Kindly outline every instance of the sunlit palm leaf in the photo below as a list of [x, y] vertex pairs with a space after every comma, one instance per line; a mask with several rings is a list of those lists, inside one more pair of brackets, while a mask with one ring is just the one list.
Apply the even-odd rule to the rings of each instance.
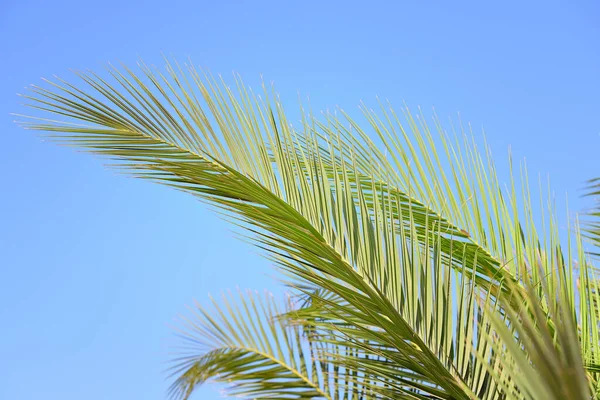
[[[372, 263], [376, 248], [363, 241], [362, 233], [372, 229], [366, 210], [360, 216], [354, 207], [356, 200], [349, 190], [352, 186], [345, 162], [335, 166], [342, 173], [343, 181], [337, 173], [332, 184], [324, 173], [321, 166], [317, 166], [310, 182], [296, 180], [295, 172], [301, 162], [291, 145], [292, 135], [280, 109], [267, 106], [233, 117], [231, 113], [243, 107], [233, 97], [229, 99], [235, 104], [229, 109], [217, 90], [205, 98], [221, 131], [222, 140], [210, 145], [201, 145], [215, 134], [211, 126], [205, 125], [206, 117], [188, 95], [191, 117], [202, 116], [194, 120], [197, 128], [204, 136], [189, 130], [192, 126], [187, 120], [179, 121], [140, 82], [137, 87], [117, 72], [113, 74], [137, 101], [137, 105], [102, 81], [84, 76], [85, 80], [109, 99], [112, 107], [91, 98], [71, 86], [62, 86], [76, 101], [39, 89], [35, 90], [44, 97], [36, 99], [44, 110], [52, 106], [54, 111], [101, 125], [106, 128], [76, 127], [66, 125], [38, 124], [33, 128], [66, 132], [73, 135], [58, 138], [67, 142], [128, 161], [125, 167], [133, 168], [139, 176], [160, 181], [200, 196], [237, 215], [241, 222], [253, 225], [259, 242], [280, 259], [291, 260], [286, 265], [289, 271], [306, 280], [330, 289], [358, 305], [369, 322], [373, 322], [372, 310], [382, 310], [373, 320], [393, 338], [396, 351], [404, 354], [396, 358], [402, 368], [424, 372], [434, 387], [439, 385], [457, 398], [465, 397], [463, 384], [445, 368], [387, 298], [374, 285], [373, 278], [366, 275], [376, 267]], [[183, 98], [175, 93], [166, 103], [171, 106]], [[246, 127], [248, 136], [240, 136], [237, 123]], [[264, 133], [256, 129], [260, 119]], [[275, 156], [276, 162], [271, 164], [268, 154]], [[219, 157], [206, 152], [213, 148]], [[152, 109], [154, 113], [143, 112], [139, 109]], [[199, 83], [202, 92], [208, 89]], [[156, 79], [146, 71], [152, 82]], [[262, 158], [263, 162], [248, 163]]]
[[[383, 118], [365, 108], [365, 117], [385, 149], [380, 151], [360, 125], [346, 116], [344, 121], [330, 115], [323, 122], [304, 114], [300, 130], [292, 129], [277, 98], [266, 90], [263, 102], [237, 81], [239, 94], [190, 68], [187, 74], [169, 65], [167, 77], [143, 67], [145, 78], [111, 68], [114, 84], [92, 74], [79, 74], [93, 90], [93, 96], [63, 81], [52, 91], [34, 86], [31, 106], [89, 125], [47, 120], [25, 124], [29, 128], [56, 132], [53, 139], [114, 158], [131, 173], [186, 191], [224, 210], [231, 219], [251, 232], [251, 237], [290, 277], [292, 286], [320, 288], [311, 295], [319, 303], [292, 315], [302, 326], [328, 333], [314, 338], [335, 348], [352, 349], [344, 354], [325, 354], [333, 368], [354, 368], [355, 380], [365, 376], [377, 376], [362, 383], [371, 397], [408, 398], [535, 398], [536, 386], [526, 380], [539, 383], [545, 372], [511, 360], [529, 360], [537, 349], [527, 338], [550, 337], [558, 346], [548, 348], [550, 360], [569, 354], [581, 383], [581, 361], [572, 355], [579, 338], [574, 323], [576, 317], [588, 333], [593, 326], [591, 307], [585, 306], [598, 292], [591, 278], [581, 281], [588, 295], [579, 297], [580, 316], [576, 315], [571, 247], [564, 261], [552, 212], [540, 236], [533, 220], [525, 171], [522, 203], [518, 201], [514, 180], [509, 191], [502, 191], [491, 158], [482, 158], [471, 141], [450, 140], [435, 119], [440, 141], [435, 140], [423, 118], [414, 119], [407, 111], [408, 130], [393, 112], [382, 110]], [[251, 370], [256, 360], [216, 351], [195, 364], [205, 373], [215, 367], [213, 377]], [[518, 318], [522, 301], [529, 301], [525, 319], [542, 317], [544, 328], [533, 335]], [[560, 314], [551, 303], [536, 309], [535, 298], [548, 299], [548, 293], [560, 293]], [[253, 393], [261, 384], [237, 380], [238, 393]], [[594, 337], [582, 339], [586, 354], [598, 354]], [[194, 388], [193, 381], [182, 376], [183, 394]], [[544, 290], [530, 288], [530, 281], [538, 282], [544, 277]], [[482, 298], [494, 306], [495, 317], [481, 304]], [[270, 394], [293, 387], [272, 385]], [[581, 395], [579, 383], [568, 394]]]
[[595, 250], [590, 253], [599, 258], [600, 254], [600, 185], [600, 178], [589, 180], [586, 195], [595, 198], [595, 205], [587, 214], [588, 219], [583, 226], [583, 230], [587, 239], [595, 246]]
[[362, 384], [364, 376], [354, 379], [349, 371], [332, 370], [332, 364], [321, 358], [325, 354], [324, 347], [333, 357], [346, 350], [314, 341], [298, 327], [284, 324], [276, 317], [282, 313], [272, 296], [256, 296], [249, 292], [236, 300], [232, 295], [224, 296], [221, 303], [213, 301], [214, 309], [210, 311], [198, 306], [191, 318], [184, 319], [182, 334], [188, 344], [183, 350], [183, 355], [175, 361], [174, 374], [177, 378], [170, 391], [174, 398], [187, 399], [199, 385], [208, 380], [231, 383], [226, 390], [229, 395], [256, 398], [299, 399], [320, 398], [333, 400], [338, 399], [364, 398], [367, 392]]

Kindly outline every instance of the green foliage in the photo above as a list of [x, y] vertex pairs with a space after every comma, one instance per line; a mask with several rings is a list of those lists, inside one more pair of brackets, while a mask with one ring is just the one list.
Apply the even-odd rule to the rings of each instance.
[[428, 124], [425, 117], [381, 105], [378, 113], [363, 106], [365, 123], [358, 123], [342, 110], [319, 118], [303, 110], [298, 129], [289, 122], [277, 95], [263, 86], [263, 97], [256, 95], [236, 77], [235, 90], [190, 66], [168, 65], [164, 73], [141, 65], [141, 74], [110, 67], [110, 79], [80, 72], [81, 86], [58, 80], [46, 88], [34, 86], [26, 96], [30, 106], [58, 119], [29, 117], [24, 127], [49, 132], [53, 140], [108, 157], [130, 174], [180, 189], [218, 208], [279, 266], [293, 292], [305, 300], [281, 312], [270, 298], [260, 301], [251, 296], [226, 301], [211, 314], [200, 307], [196, 317], [188, 321], [185, 335], [193, 344], [175, 363], [172, 396], [187, 399], [196, 387], [209, 379], [229, 383], [229, 394], [255, 398], [412, 399], [586, 399], [599, 394], [598, 279], [585, 251], [577, 225], [574, 238], [562, 246], [550, 201], [544, 209], [541, 227], [535, 222], [525, 169], [519, 184], [513, 177], [507, 189], [500, 183], [488, 149], [480, 153], [471, 134], [459, 128], [449, 135], [436, 117]]
[[600, 257], [600, 202], [598, 199], [600, 196], [600, 178], [596, 178], [589, 181], [588, 184], [586, 196], [594, 197], [596, 201], [594, 206], [587, 214], [588, 219], [583, 226], [584, 236], [594, 245], [595, 249], [591, 253], [593, 256]]

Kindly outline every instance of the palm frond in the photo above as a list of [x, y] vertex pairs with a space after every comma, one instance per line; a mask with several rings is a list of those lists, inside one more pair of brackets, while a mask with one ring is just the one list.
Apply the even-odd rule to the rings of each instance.
[[[192, 193], [229, 211], [255, 234], [257, 243], [268, 251], [290, 272], [303, 279], [333, 291], [358, 306], [369, 323], [378, 324], [392, 339], [403, 368], [425, 374], [433, 387], [440, 386], [457, 398], [464, 398], [464, 385], [446, 369], [385, 295], [377, 286], [384, 278], [381, 274], [386, 257], [376, 235], [367, 209], [357, 209], [356, 205], [365, 204], [360, 185], [351, 184], [351, 166], [342, 158], [340, 164], [333, 164], [336, 171], [331, 181], [322, 164], [314, 164], [307, 154], [298, 155], [292, 144], [295, 133], [290, 130], [280, 105], [251, 108], [231, 95], [225, 100], [220, 89], [203, 85], [195, 71], [191, 72], [220, 130], [221, 140], [217, 138], [204, 113], [181, 84], [169, 97], [149, 70], [144, 69], [148, 77], [167, 99], [166, 103], [174, 108], [176, 100], [189, 109], [187, 117], [204, 116], [193, 119], [196, 125], [194, 131], [190, 121], [167, 110], [142, 82], [133, 75], [129, 80], [114, 70], [113, 75], [127, 92], [137, 100], [137, 105], [100, 78], [82, 75], [83, 79], [108, 99], [110, 106], [65, 83], [58, 88], [75, 99], [71, 99], [39, 88], [33, 90], [41, 97], [30, 97], [40, 108], [97, 124], [102, 128], [82, 127], [60, 124], [35, 124], [31, 128], [65, 132], [70, 135], [53, 138], [126, 161], [123, 167], [132, 168], [138, 176], [158, 181]], [[298, 178], [296, 172], [301, 170], [300, 164], [313, 174], [305, 180]], [[332, 159], [336, 159], [335, 149], [330, 148]], [[217, 142], [211, 146], [202, 144], [211, 140]], [[247, 135], [241, 136], [242, 126]], [[386, 202], [396, 201], [391, 196]], [[218, 154], [209, 154], [211, 148]], [[381, 310], [373, 316], [372, 310]]]
[[327, 399], [364, 398], [367, 392], [361, 382], [368, 377], [354, 377], [349, 370], [334, 370], [324, 357], [325, 350], [334, 357], [342, 351], [349, 351], [347, 347], [341, 348], [315, 341], [299, 327], [285, 324], [278, 317], [282, 312], [271, 295], [260, 296], [248, 292], [239, 296], [225, 295], [220, 303], [213, 300], [213, 309], [209, 311], [198, 305], [191, 317], [183, 320], [182, 335], [188, 345], [182, 349], [183, 355], [175, 361], [173, 372], [176, 379], [171, 388], [172, 398], [187, 399], [197, 387], [208, 380], [233, 384], [226, 389], [228, 395], [256, 398], [297, 399], [320, 398]]
[[589, 181], [586, 190], [586, 196], [590, 197], [594, 197], [596, 201], [594, 207], [586, 213], [588, 219], [584, 224], [582, 228], [585, 237], [592, 243], [596, 250], [590, 253], [596, 257], [600, 257], [600, 183], [600, 178], [596, 178]]
[[[579, 339], [573, 316], [563, 297], [564, 291], [557, 293], [549, 293], [543, 280], [537, 284], [530, 282], [525, 296], [520, 292], [514, 292], [523, 306], [517, 310], [512, 307], [504, 307], [506, 314], [502, 319], [494, 308], [487, 308], [492, 329], [487, 341], [491, 344], [494, 352], [502, 355], [502, 365], [500, 369], [494, 368], [488, 369], [504, 392], [513, 397], [556, 399], [589, 399], [591, 388], [583, 363]], [[505, 376], [501, 376], [505, 369], [512, 372]]]
[[[52, 132], [52, 139], [109, 157], [132, 174], [180, 189], [222, 209], [233, 222], [248, 230], [253, 241], [290, 276], [291, 284], [300, 290], [307, 285], [319, 289], [310, 293], [317, 303], [289, 315], [304, 327], [315, 328], [315, 339], [335, 349], [353, 349], [345, 354], [324, 352], [328, 363], [339, 371], [352, 367], [355, 382], [374, 398], [535, 399], [537, 387], [526, 383], [530, 373], [534, 383], [549, 375], [535, 368], [526, 368], [522, 360], [531, 360], [540, 336], [556, 341], [550, 356], [560, 360], [558, 371], [565, 367], [563, 356], [575, 364], [577, 381], [570, 392], [579, 395], [582, 361], [572, 353], [579, 338], [575, 322], [591, 321], [591, 308], [579, 303], [582, 315], [576, 315], [571, 244], [565, 261], [552, 212], [540, 234], [534, 222], [525, 170], [523, 174], [523, 201], [518, 201], [514, 178], [508, 190], [502, 190], [488, 150], [483, 158], [464, 131], [462, 140], [449, 138], [436, 118], [434, 124], [439, 133], [437, 142], [422, 116], [415, 118], [406, 110], [407, 130], [394, 112], [383, 109], [381, 116], [365, 108], [363, 115], [385, 149], [380, 151], [366, 131], [346, 114], [319, 119], [303, 112], [300, 130], [293, 129], [277, 96], [264, 87], [264, 101], [236, 79], [237, 92], [192, 68], [168, 65], [166, 75], [142, 65], [143, 77], [111, 67], [112, 83], [94, 74], [79, 74], [92, 94], [60, 79], [51, 90], [33, 86], [33, 94], [24, 96], [33, 108], [58, 115], [68, 121], [40, 119], [25, 123], [26, 128]], [[293, 389], [315, 391], [323, 382], [310, 389], [277, 367], [243, 354], [214, 351], [184, 368], [178, 389], [185, 395], [207, 377], [236, 376], [236, 394], [264, 390], [267, 396]], [[531, 330], [519, 312], [525, 300], [528, 318], [543, 319], [543, 329]], [[287, 382], [258, 383], [263, 369], [291, 379]], [[547, 302], [553, 293], [560, 293], [560, 309], [551, 302], [538, 308], [534, 295]], [[231, 314], [221, 320], [237, 320], [235, 329], [255, 329]], [[598, 293], [589, 280], [584, 280], [587, 301]], [[530, 281], [538, 282], [544, 276], [544, 289], [530, 287]], [[599, 344], [586, 339], [592, 355]], [[497, 315], [480, 304], [484, 298]], [[543, 394], [554, 393], [553, 387], [544, 389]], [[246, 372], [257, 379], [244, 380]]]

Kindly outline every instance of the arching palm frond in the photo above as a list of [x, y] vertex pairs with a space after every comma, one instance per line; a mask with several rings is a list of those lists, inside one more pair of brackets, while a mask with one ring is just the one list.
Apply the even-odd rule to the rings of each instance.
[[259, 296], [249, 292], [236, 300], [232, 295], [223, 296], [222, 305], [213, 300], [214, 309], [209, 312], [200, 306], [195, 309], [192, 317], [183, 320], [182, 335], [188, 345], [184, 347], [182, 357], [175, 360], [174, 375], [177, 379], [171, 387], [171, 396], [178, 399], [187, 399], [199, 385], [208, 380], [233, 384], [226, 388], [228, 395], [256, 398], [298, 399], [321, 398], [332, 400], [340, 399], [365, 398], [368, 389], [362, 383], [368, 376], [359, 376], [351, 370], [334, 369], [326, 357], [336, 357], [342, 352], [351, 351], [348, 347], [342, 348], [319, 341], [312, 341], [310, 336], [299, 327], [285, 324], [278, 317], [282, 312], [271, 295]]
[[[225, 344], [239, 332], [247, 332], [235, 342], [241, 347], [290, 341], [281, 330], [298, 329], [311, 333], [311, 343], [323, 345], [319, 359], [343, 376], [344, 388], [350, 381], [361, 389], [350, 398], [475, 399], [538, 399], [585, 398], [581, 383], [595, 380], [582, 369], [585, 363], [592, 365], [599, 344], [595, 336], [583, 338], [597, 323], [589, 303], [598, 292], [593, 279], [580, 280], [587, 295], [575, 296], [572, 253], [583, 249], [579, 242], [568, 246], [565, 260], [552, 213], [541, 231], [536, 229], [525, 175], [521, 202], [513, 179], [510, 190], [502, 190], [489, 154], [482, 157], [466, 133], [463, 140], [449, 138], [437, 119], [433, 120], [440, 137], [434, 137], [422, 116], [415, 119], [407, 110], [405, 126], [393, 111], [382, 110], [381, 116], [364, 108], [368, 125], [384, 148], [380, 151], [366, 131], [346, 114], [318, 119], [304, 112], [300, 129], [293, 129], [277, 97], [265, 89], [263, 102], [237, 80], [237, 95], [225, 85], [202, 75], [191, 66], [187, 71], [168, 65], [166, 76], [142, 66], [143, 78], [128, 70], [110, 69], [112, 82], [92, 74], [80, 74], [91, 93], [59, 79], [50, 90], [33, 86], [33, 95], [26, 95], [32, 107], [66, 118], [67, 122], [44, 119], [25, 124], [28, 128], [52, 132], [52, 139], [110, 157], [132, 174], [180, 189], [222, 209], [233, 222], [247, 229], [252, 240], [289, 276], [290, 284], [311, 298], [310, 305], [280, 317], [278, 332], [258, 333], [262, 324], [249, 324], [236, 317], [239, 311], [218, 311], [222, 321], [203, 332]], [[295, 390], [299, 398], [336, 396], [312, 376], [292, 377], [281, 367], [246, 354], [216, 350], [187, 358], [174, 392], [186, 395], [207, 378], [234, 378], [234, 393], [284, 398]], [[559, 390], [542, 382], [569, 367], [573, 384]], [[536, 358], [540, 340], [547, 340], [543, 359]], [[281, 372], [282, 380], [262, 380]], [[225, 326], [229, 333], [221, 337], [219, 326]], [[202, 313], [205, 326], [210, 317]], [[274, 315], [269, 307], [263, 315]]]

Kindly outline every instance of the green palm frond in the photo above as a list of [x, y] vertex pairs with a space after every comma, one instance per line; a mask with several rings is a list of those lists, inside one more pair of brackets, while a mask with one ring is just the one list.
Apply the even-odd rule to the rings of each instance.
[[[548, 212], [541, 231], [534, 222], [526, 171], [522, 171], [523, 190], [517, 190], [514, 178], [508, 191], [501, 188], [488, 149], [482, 157], [470, 135], [462, 130], [452, 140], [435, 118], [436, 137], [421, 115], [414, 117], [405, 109], [403, 123], [393, 110], [382, 109], [380, 115], [364, 107], [365, 120], [384, 150], [380, 150], [360, 124], [341, 111], [341, 117], [327, 114], [323, 121], [303, 112], [299, 130], [292, 127], [277, 96], [265, 88], [262, 100], [236, 79], [237, 92], [192, 68], [168, 65], [166, 75], [142, 65], [143, 76], [111, 68], [111, 82], [93, 74], [79, 74], [89, 90], [59, 80], [48, 89], [33, 86], [31, 95], [24, 96], [33, 108], [60, 116], [63, 120], [35, 119], [23, 124], [30, 129], [49, 131], [54, 140], [106, 156], [132, 174], [182, 190], [220, 208], [235, 223], [247, 230], [252, 241], [289, 276], [289, 284], [310, 299], [308, 306], [279, 317], [276, 332], [261, 334], [262, 324], [248, 324], [236, 310], [217, 309], [222, 321], [203, 333], [211, 337], [224, 323], [229, 331], [213, 350], [186, 360], [176, 387], [185, 396], [206, 379], [233, 379], [235, 393], [285, 398], [295, 389], [309, 397], [335, 397], [315, 375], [292, 377], [279, 366], [242, 352], [222, 351], [221, 346], [242, 331], [237, 346], [289, 342], [286, 329], [312, 332], [310, 345], [323, 346], [318, 358], [343, 377], [344, 387], [351, 381], [361, 392], [351, 398], [474, 399], [532, 399], [567, 394], [584, 399], [581, 382], [598, 382], [590, 368], [586, 374], [583, 365], [597, 365], [598, 336], [585, 336], [598, 325], [593, 305], [598, 296], [597, 279], [580, 279], [582, 296], [575, 296], [574, 253], [581, 252], [582, 243], [568, 244], [564, 257], [552, 211]], [[541, 383], [565, 368], [573, 368], [573, 383], [562, 392]], [[545, 370], [535, 354], [542, 338], [553, 345], [544, 344], [551, 365]], [[284, 381], [261, 380], [280, 373]], [[269, 305], [262, 313], [272, 317], [276, 312]], [[203, 322], [211, 322], [208, 314], [202, 313]], [[307, 366], [315, 360], [301, 356]]]
[[594, 197], [596, 201], [594, 206], [587, 214], [588, 219], [585, 223], [582, 229], [586, 238], [595, 246], [596, 250], [591, 253], [591, 254], [599, 258], [600, 254], [600, 178], [596, 178], [589, 181], [586, 190], [585, 196]]
[[[518, 310], [505, 306], [506, 314], [502, 319], [495, 310], [490, 308], [488, 313], [492, 328], [491, 333], [501, 339], [499, 341], [489, 335], [487, 342], [491, 343], [494, 352], [502, 354], [502, 369], [489, 369], [504, 392], [512, 398], [578, 399], [590, 398], [590, 387], [583, 364], [579, 340], [571, 311], [563, 305], [563, 298], [559, 295], [548, 293], [543, 283], [536, 285], [532, 283], [528, 288], [527, 295], [523, 296], [520, 292], [516, 292], [522, 307]], [[506, 376], [501, 376], [505, 369], [512, 372]], [[550, 330], [549, 318], [554, 322]]]
[[174, 374], [177, 378], [171, 389], [172, 398], [187, 399], [199, 385], [208, 380], [234, 384], [227, 387], [228, 395], [255, 398], [299, 399], [322, 398], [331, 400], [349, 398], [365, 398], [367, 391], [361, 383], [368, 377], [358, 376], [347, 370], [334, 370], [323, 355], [330, 354], [334, 357], [347, 349], [314, 341], [300, 327], [283, 324], [281, 319], [277, 318], [282, 312], [271, 295], [257, 296], [249, 292], [236, 299], [233, 295], [223, 296], [222, 305], [213, 300], [214, 309], [209, 312], [198, 305], [192, 317], [184, 320], [182, 334], [188, 346], [184, 347], [182, 357], [175, 360]]

